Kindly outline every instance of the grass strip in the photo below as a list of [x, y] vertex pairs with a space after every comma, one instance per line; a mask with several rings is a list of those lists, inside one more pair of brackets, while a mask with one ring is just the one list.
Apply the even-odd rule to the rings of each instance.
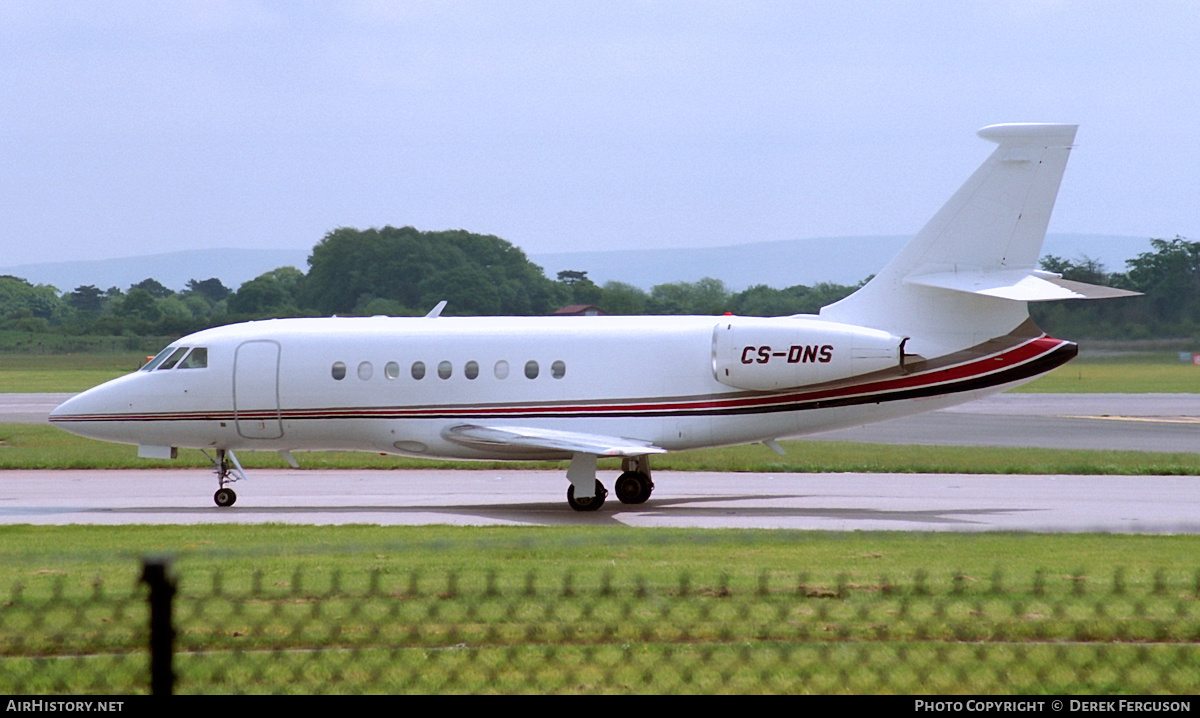
[[[897, 445], [808, 440], [781, 442], [787, 453], [781, 457], [760, 444], [677, 452], [654, 458], [655, 470], [791, 473], [865, 472], [918, 473], [1140, 475], [1200, 475], [1200, 454], [1085, 450]], [[99, 469], [209, 467], [209, 460], [197, 450], [180, 450], [178, 459], [172, 461], [139, 459], [135, 447], [86, 439], [47, 425], [0, 424], [0, 469]], [[306, 469], [396, 469], [451, 468], [482, 469], [566, 467], [566, 463], [542, 462], [472, 462], [419, 459], [358, 452], [296, 452], [297, 461]], [[238, 457], [247, 468], [283, 468], [288, 464], [274, 452], [239, 452]], [[601, 460], [599, 466], [608, 472], [620, 468], [617, 460]]]
[[1017, 388], [1013, 392], [1039, 393], [1200, 393], [1200, 366], [1180, 361], [1177, 353], [1132, 353], [1123, 355], [1099, 357], [1080, 357], [1029, 383]]
[[146, 359], [145, 353], [137, 352], [118, 353], [32, 354], [0, 353], [0, 393], [50, 393], [79, 392], [136, 370]]
[[1028, 577], [1043, 570], [1055, 584], [1074, 591], [1076, 573], [1107, 583], [1115, 566], [1130, 569], [1121, 579], [1125, 588], [1153, 589], [1157, 572], [1184, 571], [1187, 590], [1194, 590], [1192, 571], [1197, 568], [1194, 536], [1182, 535], [848, 532], [716, 529], [705, 530], [619, 527], [304, 526], [283, 524], [141, 525], [104, 526], [96, 525], [0, 525], [5, 561], [0, 564], [0, 591], [17, 581], [27, 586], [56, 584], [59, 576], [75, 576], [87, 592], [95, 582], [127, 587], [137, 582], [140, 556], [170, 555], [187, 568], [187, 581], [205, 583], [209, 575], [220, 571], [229, 587], [258, 571], [281, 575], [281, 585], [290, 592], [294, 585], [289, 576], [298, 567], [311, 576], [306, 588], [320, 592], [334, 571], [368, 573], [372, 570], [483, 574], [499, 565], [522, 581], [526, 571], [611, 573], [619, 578], [693, 572], [745, 588], [755, 588], [763, 570], [790, 581], [805, 572], [814, 581], [876, 582], [883, 574], [915, 576], [919, 571], [931, 582], [947, 582], [966, 571], [973, 576], [964, 586], [1005, 584], [1004, 574]]

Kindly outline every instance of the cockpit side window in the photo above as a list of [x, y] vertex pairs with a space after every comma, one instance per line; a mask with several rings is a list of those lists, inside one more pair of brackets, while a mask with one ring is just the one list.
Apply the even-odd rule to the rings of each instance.
[[174, 368], [176, 365], [184, 356], [188, 351], [188, 347], [179, 347], [169, 357], [158, 366], [158, 370], [168, 370]]
[[207, 349], [204, 347], [196, 347], [178, 364], [177, 368], [182, 369], [186, 369], [207, 368]]
[[164, 361], [176, 351], [176, 347], [168, 346], [139, 369], [142, 371], [151, 371], [155, 369]]

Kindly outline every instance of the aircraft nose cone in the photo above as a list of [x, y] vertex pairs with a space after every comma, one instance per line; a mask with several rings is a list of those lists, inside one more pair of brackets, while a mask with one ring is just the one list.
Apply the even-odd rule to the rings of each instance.
[[79, 414], [80, 404], [79, 399], [81, 395], [78, 394], [68, 398], [50, 411], [48, 417], [51, 423], [60, 423], [66, 421]]
[[50, 411], [48, 416], [51, 422], [65, 418], [73, 413], [71, 406], [72, 402], [79, 396], [75, 395], [68, 398]]
[[96, 400], [99, 387], [76, 395], [68, 399], [60, 404], [50, 412], [48, 418], [50, 423], [72, 432], [90, 436], [92, 432], [87, 432], [80, 430], [94, 422], [98, 414], [104, 413]]
[[129, 411], [129, 402], [127, 398], [127, 388], [122, 379], [117, 379], [86, 391], [68, 399], [51, 411], [48, 418], [51, 424], [75, 434], [101, 440], [120, 441], [124, 435], [121, 419], [122, 413]]

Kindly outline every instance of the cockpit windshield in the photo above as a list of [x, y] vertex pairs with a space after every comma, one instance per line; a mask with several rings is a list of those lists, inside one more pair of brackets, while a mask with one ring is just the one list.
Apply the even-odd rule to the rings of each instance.
[[185, 347], [178, 348], [161, 363], [158, 367], [159, 370], [168, 370], [174, 368], [187, 352], [189, 348]]
[[142, 367], [140, 371], [167, 370], [175, 368], [184, 369], [207, 368], [207, 350], [204, 346], [194, 348], [169, 346]]
[[148, 372], [154, 370], [176, 351], [177, 347], [169, 346], [163, 350], [151, 360], [141, 367], [141, 371], [146, 371]]

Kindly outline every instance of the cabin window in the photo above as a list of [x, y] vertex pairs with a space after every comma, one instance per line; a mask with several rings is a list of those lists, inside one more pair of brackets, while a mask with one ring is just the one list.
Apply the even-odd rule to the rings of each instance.
[[394, 362], [388, 362], [385, 366], [385, 377], [389, 380], [394, 380], [398, 378], [400, 374], [400, 367], [398, 363], [393, 361]]
[[412, 378], [416, 380], [420, 380], [424, 378], [426, 371], [425, 365], [422, 361], [417, 361], [412, 364], [411, 373]]
[[370, 362], [364, 361], [359, 364], [357, 371], [358, 376], [360, 380], [366, 381], [371, 379], [373, 375], [373, 366]]
[[196, 347], [188, 354], [184, 360], [179, 363], [177, 368], [184, 369], [207, 368], [207, 349], [203, 347]]
[[331, 374], [334, 379], [339, 381], [345, 378], [346, 374], [346, 367], [345, 363], [338, 361], [333, 364], [332, 367]]
[[551, 367], [552, 378], [559, 379], [564, 378], [566, 369], [564, 360], [556, 360]]
[[496, 378], [501, 380], [506, 379], [509, 374], [509, 365], [507, 361], [503, 360], [500, 360], [495, 363], [494, 372]]
[[173, 352], [168, 358], [159, 365], [158, 370], [168, 370], [174, 368], [187, 352], [189, 348], [185, 347], [180, 347]]
[[477, 378], [479, 374], [479, 367], [478, 362], [472, 360], [467, 362], [464, 366], [464, 375], [469, 380], [473, 380]]
[[524, 369], [525, 375], [528, 379], [536, 379], [539, 374], [539, 367], [537, 361], [531, 360], [526, 362]]
[[452, 374], [452, 364], [448, 361], [441, 361], [438, 366], [438, 376], [442, 379], [449, 379]]

